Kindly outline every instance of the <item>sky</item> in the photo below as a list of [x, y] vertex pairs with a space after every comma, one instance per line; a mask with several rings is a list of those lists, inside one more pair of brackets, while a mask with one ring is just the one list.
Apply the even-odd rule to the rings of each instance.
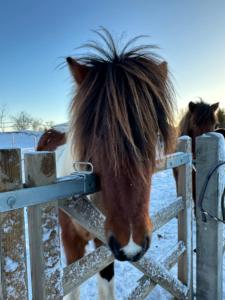
[[6, 105], [8, 114], [12, 115], [24, 110], [34, 117], [53, 121], [57, 124], [68, 121], [68, 108], [72, 95], [73, 88], [71, 76], [66, 66], [62, 68], [58, 67], [65, 62], [65, 57], [72, 55], [76, 57], [76, 48], [91, 39], [95, 39], [96, 35], [91, 31], [103, 26], [108, 29], [116, 38], [124, 34], [124, 41], [137, 35], [148, 35], [146, 43], [157, 44], [161, 49], [157, 51], [168, 63], [169, 69], [172, 75], [172, 81], [175, 87], [177, 105], [178, 109], [186, 108], [189, 101], [194, 101], [201, 97], [209, 103], [220, 102], [220, 106], [225, 108], [225, 0], [160, 0], [156, 1], [148, 0], [93, 0], [71, 1], [47, 0], [43, 1], [19, 0], [0, 0], [0, 106]]

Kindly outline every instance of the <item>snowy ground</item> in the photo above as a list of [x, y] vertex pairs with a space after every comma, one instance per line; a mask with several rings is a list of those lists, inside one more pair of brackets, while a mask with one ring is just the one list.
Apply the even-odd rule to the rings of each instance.
[[[158, 173], [153, 176], [153, 183], [150, 199], [150, 214], [153, 215], [160, 209], [166, 206], [176, 198], [176, 193], [175, 184], [171, 170]], [[115, 261], [115, 287], [116, 299], [119, 300], [125, 299], [135, 287], [138, 283], [138, 280], [143, 274], [128, 263]], [[159, 230], [154, 233], [150, 250], [147, 252], [146, 256], [151, 255], [159, 260], [161, 258], [177, 243], [177, 219], [173, 219]], [[37, 142], [39, 135], [36, 135], [24, 133], [14, 133], [14, 138], [10, 133], [0, 134], [0, 147], [5, 148], [14, 146], [23, 148], [23, 152], [30, 151], [33, 149]], [[96, 275], [81, 286], [81, 300], [93, 300], [97, 299], [97, 284]], [[169, 300], [174, 298], [169, 293], [157, 286], [150, 295], [145, 299], [152, 300]], [[94, 248], [91, 243], [87, 250], [90, 251]], [[176, 273], [176, 267], [174, 267], [173, 272]], [[224, 290], [224, 300], [225, 300], [225, 289]], [[194, 256], [194, 266], [195, 264], [195, 254]], [[195, 226], [194, 228], [194, 234], [195, 232]], [[225, 287], [225, 281], [223, 286]]]

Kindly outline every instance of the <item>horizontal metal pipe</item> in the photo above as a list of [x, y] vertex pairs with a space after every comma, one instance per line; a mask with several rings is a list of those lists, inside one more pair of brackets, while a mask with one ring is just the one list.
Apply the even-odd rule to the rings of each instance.
[[69, 197], [93, 193], [97, 191], [97, 177], [93, 174], [89, 175], [89, 174], [82, 175], [78, 175], [70, 176], [60, 179], [55, 183], [48, 185], [36, 187], [29, 188], [25, 188], [8, 192], [4, 192], [0, 193], [0, 212], [5, 212], [21, 208], [50, 202], [64, 199]]

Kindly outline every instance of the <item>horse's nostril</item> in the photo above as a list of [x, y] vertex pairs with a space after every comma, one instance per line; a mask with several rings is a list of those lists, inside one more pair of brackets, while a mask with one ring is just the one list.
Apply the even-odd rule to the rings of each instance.
[[114, 236], [111, 236], [108, 241], [108, 245], [110, 248], [116, 259], [121, 260], [119, 261], [123, 261], [127, 260], [127, 258], [124, 253], [121, 249], [121, 245], [120, 244], [116, 239]]
[[142, 247], [146, 250], [144, 251], [147, 251], [150, 245], [151, 238], [149, 235], [145, 237], [144, 243], [144, 247]]
[[115, 256], [119, 253], [120, 245], [118, 241], [116, 240], [114, 236], [111, 236], [108, 241], [108, 244], [111, 250]]

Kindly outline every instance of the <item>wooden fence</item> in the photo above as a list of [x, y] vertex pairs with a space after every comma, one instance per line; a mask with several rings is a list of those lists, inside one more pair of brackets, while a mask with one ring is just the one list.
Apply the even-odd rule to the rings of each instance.
[[[95, 174], [78, 174], [62, 178], [56, 178], [55, 158], [53, 153], [47, 152], [38, 152], [26, 154], [24, 158], [24, 165], [25, 183], [22, 183], [22, 167], [21, 154], [19, 148], [10, 150], [0, 150], [0, 224], [1, 228], [0, 237], [0, 298], [4, 300], [28, 299], [28, 285], [27, 274], [31, 274], [32, 284], [32, 300], [61, 299], [86, 280], [111, 263], [115, 259], [108, 247], [104, 245], [72, 264], [62, 269], [61, 266], [58, 209], [59, 205], [80, 224], [99, 239], [105, 242], [104, 231], [104, 217], [84, 195], [93, 193], [98, 189]], [[178, 152], [164, 158], [157, 163], [157, 171], [178, 167], [179, 171], [178, 188], [178, 198], [167, 207], [160, 210], [152, 218], [155, 231], [172, 219], [178, 216], [178, 239], [176, 247], [167, 253], [163, 261], [159, 262], [152, 258], [142, 258], [139, 262], [131, 263], [143, 273], [138, 286], [133, 290], [128, 299], [144, 299], [157, 284], [167, 290], [177, 299], [193, 299], [192, 255], [192, 185], [191, 174], [192, 170], [191, 147], [191, 140], [187, 137], [179, 139]], [[178, 263], [178, 277], [176, 277], [168, 270]], [[29, 247], [30, 259], [28, 264], [26, 257], [26, 242], [29, 238]], [[25, 236], [25, 227], [28, 223], [28, 237]], [[27, 214], [29, 222], [24, 221]], [[26, 207], [27, 213], [24, 213]]]
[[[197, 138], [196, 151], [196, 175], [197, 198], [199, 202], [197, 208], [197, 235], [196, 239], [197, 269], [197, 300], [210, 300], [214, 299], [219, 300], [223, 300], [223, 258], [224, 248], [223, 223], [216, 218], [223, 219], [224, 196], [225, 176], [225, 146], [224, 137], [217, 133], [208, 133]], [[211, 173], [211, 177], [209, 178], [210, 173]]]

